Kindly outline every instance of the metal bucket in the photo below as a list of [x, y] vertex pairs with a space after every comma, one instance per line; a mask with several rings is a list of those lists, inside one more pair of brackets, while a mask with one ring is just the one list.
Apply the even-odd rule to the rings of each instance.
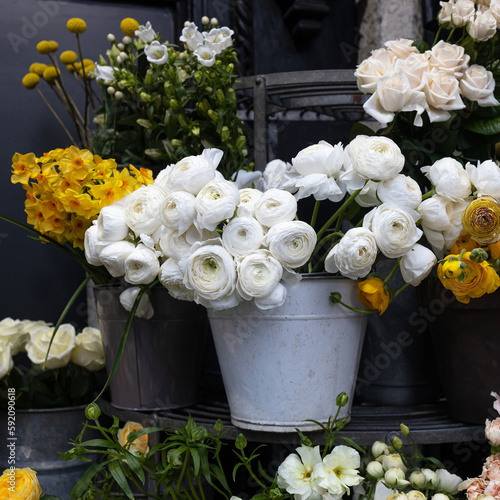
[[[164, 287], [154, 287], [150, 298], [155, 314], [150, 320], [135, 317], [121, 361], [110, 385], [111, 404], [119, 409], [146, 410], [172, 409], [191, 405], [197, 401], [205, 339], [206, 309], [192, 302], [177, 300], [171, 297]], [[103, 341], [108, 373], [112, 368], [129, 313], [121, 305], [119, 301], [120, 293], [126, 288], [118, 285], [99, 285], [94, 288], [99, 324]]]
[[[71, 447], [69, 440], [75, 438], [81, 431], [86, 420], [85, 415], [85, 406], [53, 409], [16, 410], [15, 441], [6, 441], [0, 449], [0, 462], [3, 471], [9, 467], [10, 450], [5, 444], [15, 443], [13, 450], [16, 467], [20, 468], [29, 467], [37, 472], [37, 477], [43, 492], [51, 495], [58, 496], [62, 499], [69, 499], [71, 491], [90, 464], [76, 460], [70, 462], [61, 458], [57, 453], [68, 451]], [[87, 429], [83, 440], [97, 438], [97, 432]], [[2, 429], [7, 429], [7, 412], [2, 412], [1, 423]]]
[[349, 404], [341, 410], [340, 419], [349, 415], [366, 325], [366, 315], [354, 312], [329, 301], [330, 292], [340, 292], [345, 303], [357, 306], [356, 282], [348, 279], [306, 274], [297, 286], [288, 288], [287, 300], [283, 306], [269, 310], [260, 310], [251, 302], [244, 302], [231, 309], [219, 311], [209, 310], [208, 314], [227, 395], [233, 424], [241, 428], [274, 432], [288, 432], [298, 428], [302, 430], [317, 430], [318, 425], [304, 420], [313, 419], [324, 424], [336, 411], [336, 396], [343, 391], [349, 395]]

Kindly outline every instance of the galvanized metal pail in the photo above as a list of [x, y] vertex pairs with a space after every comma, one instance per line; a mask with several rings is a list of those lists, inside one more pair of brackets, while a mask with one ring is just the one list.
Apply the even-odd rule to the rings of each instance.
[[[116, 408], [136, 410], [153, 410], [177, 408], [191, 405], [197, 401], [205, 339], [206, 309], [192, 302], [177, 300], [170, 296], [165, 288], [160, 286], [152, 289], [150, 298], [155, 314], [150, 320], [135, 317], [121, 361], [110, 385], [111, 402]], [[103, 341], [108, 373], [112, 368], [129, 313], [123, 308], [119, 301], [119, 296], [125, 288], [119, 285], [98, 285], [94, 287], [99, 325]]]

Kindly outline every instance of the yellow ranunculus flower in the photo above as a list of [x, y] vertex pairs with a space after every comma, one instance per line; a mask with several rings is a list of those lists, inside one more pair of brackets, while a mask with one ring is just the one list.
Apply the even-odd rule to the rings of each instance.
[[443, 276], [450, 279], [454, 278], [458, 278], [462, 275], [463, 271], [460, 261], [458, 259], [458, 255], [456, 255], [454, 260], [447, 260], [442, 263], [443, 272]]
[[128, 36], [133, 37], [135, 36], [135, 31], [140, 29], [139, 28], [139, 24], [135, 19], [131, 18], [125, 18], [120, 22], [120, 27], [123, 33]]
[[456, 278], [447, 278], [444, 273], [443, 265], [439, 264], [437, 271], [438, 277], [445, 288], [451, 290], [459, 302], [465, 303], [469, 303], [471, 298], [478, 298], [487, 293], [493, 293], [500, 285], [500, 278], [492, 266], [486, 261], [479, 263], [470, 260], [470, 251], [462, 256], [461, 260], [465, 265], [463, 282], [461, 282]]
[[459, 255], [464, 248], [468, 252], [480, 246], [477, 242], [472, 239], [470, 234], [465, 233], [460, 235], [451, 248], [449, 253], [455, 255]]
[[67, 21], [67, 28], [70, 33], [77, 34], [81, 34], [85, 32], [87, 27], [86, 23], [83, 19], [79, 18], [72, 18]]
[[21, 469], [17, 468], [13, 470], [9, 469], [5, 470], [0, 478], [0, 498], [7, 500], [39, 500], [42, 492], [40, 485], [36, 476], [36, 472], [29, 468], [25, 468]]
[[[128, 421], [123, 428], [118, 431], [117, 437], [119, 442], [122, 446], [126, 447], [127, 440], [129, 435], [132, 431], [139, 431], [143, 429], [143, 426], [136, 422]], [[148, 435], [146, 434], [138, 438], [133, 441], [128, 448], [131, 452], [137, 451], [145, 455], [149, 452]]]
[[491, 259], [495, 260], [500, 258], [500, 241], [491, 244], [484, 248], [486, 251], [490, 253]]
[[390, 294], [386, 291], [384, 282], [379, 278], [375, 277], [371, 277], [358, 283], [358, 291], [357, 289], [358, 300], [366, 309], [379, 311], [380, 315], [384, 313], [390, 302]]
[[489, 196], [482, 196], [471, 202], [462, 215], [462, 224], [465, 230], [470, 234], [472, 239], [483, 245], [495, 242], [500, 239], [500, 206], [495, 199]]

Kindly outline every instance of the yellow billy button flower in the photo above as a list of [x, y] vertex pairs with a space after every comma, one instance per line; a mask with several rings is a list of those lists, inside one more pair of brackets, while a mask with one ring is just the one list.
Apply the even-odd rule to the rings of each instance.
[[50, 51], [50, 45], [48, 41], [44, 40], [43, 40], [39, 42], [38, 43], [36, 46], [37, 51], [41, 54], [48, 54]]
[[19, 153], [15, 153], [12, 158], [12, 171], [11, 182], [14, 183], [28, 184], [30, 178], [36, 178], [40, 171], [40, 168], [37, 163], [35, 155], [33, 153], [29, 153], [25, 155]]
[[462, 215], [462, 224], [465, 230], [470, 234], [472, 239], [484, 246], [497, 241], [500, 239], [500, 206], [495, 199], [489, 196], [481, 196], [470, 203]]
[[379, 277], [371, 277], [358, 283], [358, 289], [357, 291], [358, 299], [364, 307], [370, 310], [379, 311], [380, 315], [384, 313], [390, 302], [390, 294], [386, 289], [385, 283]]
[[59, 74], [59, 70], [54, 66], [50, 65], [51, 66], [47, 66], [43, 73], [43, 77], [45, 81], [50, 84], [54, 83], [54, 82]]
[[46, 69], [47, 65], [42, 63], [35, 62], [30, 65], [29, 72], [37, 74], [38, 76], [42, 76], [45, 69]]
[[67, 28], [70, 33], [77, 34], [83, 34], [86, 30], [87, 28], [86, 23], [83, 19], [79, 18], [70, 18], [67, 22]]
[[10, 469], [5, 470], [0, 478], [0, 498], [8, 500], [8, 499], [17, 500], [39, 500], [42, 492], [39, 482], [36, 476], [36, 472], [29, 468], [25, 468], [21, 469], [17, 468], [12, 470]]
[[135, 36], [135, 31], [140, 29], [139, 28], [139, 24], [135, 19], [131, 18], [125, 18], [120, 22], [120, 27], [123, 33], [128, 36], [133, 37]]
[[37, 86], [40, 81], [40, 78], [38, 74], [34, 73], [28, 73], [23, 77], [22, 81], [22, 85], [27, 89], [33, 89]]
[[59, 46], [57, 42], [53, 40], [49, 41], [48, 42], [48, 52], [53, 53], [51, 52], [55, 52], [58, 50]]
[[461, 262], [466, 266], [463, 270], [463, 276], [459, 278], [449, 278], [444, 275], [445, 270], [444, 265], [450, 259], [448, 258], [457, 256], [448, 256], [444, 263], [440, 263], [437, 270], [437, 275], [444, 287], [452, 291], [458, 301], [464, 303], [469, 303], [471, 298], [478, 298], [487, 293], [493, 293], [500, 285], [500, 278], [494, 268], [486, 261], [479, 263], [471, 260], [469, 251], [461, 257]]
[[60, 54], [60, 59], [61, 63], [66, 65], [75, 63], [77, 61], [78, 57], [76, 53], [74, 51], [70, 50], [66, 50]]

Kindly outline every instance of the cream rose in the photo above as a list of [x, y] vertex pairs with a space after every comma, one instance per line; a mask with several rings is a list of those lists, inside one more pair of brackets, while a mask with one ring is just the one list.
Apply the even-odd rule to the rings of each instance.
[[240, 198], [240, 203], [237, 209], [237, 216], [245, 216], [254, 217], [254, 209], [255, 205], [258, 201], [262, 195], [262, 192], [256, 189], [250, 188], [245, 188], [239, 190]]
[[465, 53], [465, 49], [461, 46], [445, 42], [442, 40], [433, 46], [430, 52], [430, 65], [437, 70], [453, 76], [460, 79], [467, 68], [471, 57]]
[[425, 74], [423, 90], [425, 94], [428, 106], [427, 111], [430, 122], [439, 122], [448, 120], [451, 117], [450, 110], [464, 109], [465, 105], [462, 100], [459, 91], [459, 82], [454, 76], [441, 71]]
[[357, 68], [354, 74], [356, 75], [358, 88], [365, 94], [375, 92], [378, 79], [383, 76], [390, 73], [394, 70], [394, 63], [396, 59], [395, 55], [386, 49], [378, 49], [373, 51], [371, 56], [363, 61]]
[[71, 354], [71, 361], [75, 364], [91, 371], [97, 371], [105, 367], [105, 358], [101, 335], [98, 329], [90, 327], [85, 327], [75, 338], [75, 346]]
[[222, 242], [224, 247], [232, 256], [242, 256], [255, 251], [261, 247], [265, 235], [263, 226], [255, 219], [251, 217], [236, 217], [229, 222], [225, 227], [222, 236]]
[[[52, 342], [45, 366], [48, 369], [54, 369], [63, 367], [67, 365], [71, 358], [71, 354], [75, 344], [75, 328], [70, 324], [62, 324], [57, 331], [55, 336]], [[30, 334], [30, 339], [26, 345], [26, 351], [28, 356], [32, 363], [40, 366], [44, 365], [51, 338], [53, 334], [54, 328], [48, 327], [39, 327]]]
[[100, 258], [102, 262], [112, 277], [122, 277], [125, 273], [125, 262], [129, 255], [135, 250], [135, 246], [132, 242], [124, 241], [110, 243], [101, 251]]
[[482, 163], [478, 161], [477, 167], [470, 163], [466, 163], [466, 171], [472, 183], [477, 190], [473, 193], [478, 196], [488, 195], [500, 200], [500, 168], [497, 163], [491, 160], [487, 160]]
[[438, 13], [438, 16], [437, 16], [439, 24], [446, 25], [451, 24], [452, 20], [451, 17], [453, 10], [453, 5], [451, 2], [445, 1], [441, 1], [440, 4], [442, 8], [441, 9]]
[[194, 301], [194, 294], [193, 290], [187, 289], [184, 283], [184, 276], [180, 269], [176, 260], [172, 258], [168, 258], [161, 266], [158, 278], [160, 282], [168, 291], [171, 296], [179, 300]]
[[0, 344], [6, 345], [10, 346], [12, 357], [25, 349], [25, 345], [29, 338], [28, 334], [25, 331], [23, 322], [19, 320], [15, 320], [9, 317], [7, 317], [0, 321]]
[[154, 233], [161, 225], [160, 213], [166, 198], [166, 195], [163, 189], [154, 185], [146, 185], [141, 187], [126, 197], [124, 211], [126, 224], [132, 229], [136, 236], [138, 236], [143, 233], [150, 235]]
[[471, 38], [476, 41], [482, 42], [488, 40], [496, 35], [497, 29], [497, 21], [495, 15], [489, 10], [482, 12], [478, 10], [473, 18], [470, 19], [467, 25], [467, 30]]
[[289, 192], [278, 189], [269, 189], [268, 191], [264, 192], [255, 205], [254, 210], [256, 219], [265, 227], [270, 227], [277, 223], [292, 221], [295, 217], [297, 209], [297, 202], [294, 196]]
[[429, 53], [415, 53], [417, 54], [412, 54], [407, 58], [403, 60], [397, 60], [395, 66], [396, 71], [402, 71], [407, 77], [412, 89], [421, 90], [423, 83], [423, 77], [425, 72], [429, 70], [429, 60], [430, 56]]
[[431, 166], [422, 167], [421, 170], [431, 182], [434, 185], [436, 193], [452, 201], [456, 201], [463, 200], [471, 195], [472, 189], [471, 182], [466, 171], [460, 162], [452, 158], [443, 158], [438, 160]]
[[125, 220], [124, 201], [120, 200], [119, 201], [107, 206], [103, 207], [100, 212], [97, 221], [97, 236], [100, 240], [109, 241], [118, 241], [126, 239], [129, 232], [129, 228]]
[[364, 219], [363, 226], [369, 229], [374, 233], [377, 246], [386, 257], [391, 258], [398, 258], [410, 251], [410, 250], [420, 238], [422, 234], [421, 230], [417, 228], [416, 223], [420, 217], [417, 211], [408, 211], [391, 204], [382, 204], [367, 214]]
[[14, 365], [12, 356], [12, 352], [11, 345], [0, 339], [0, 381], [4, 377], [9, 374], [12, 369]]
[[476, 11], [474, 2], [470, 0], [457, 0], [453, 7], [451, 15], [452, 21], [454, 26], [460, 27], [465, 26], [468, 22], [474, 15]]
[[182, 234], [187, 231], [194, 221], [196, 219], [195, 196], [185, 191], [177, 191], [167, 195], [160, 216], [162, 223], [168, 228], [178, 231], [178, 234]]
[[460, 81], [460, 89], [463, 96], [472, 101], [477, 102], [479, 106], [496, 106], [500, 103], [494, 98], [495, 82], [492, 72], [487, 70], [483, 66], [477, 65], [471, 65], [466, 71], [464, 76]]
[[197, 216], [196, 225], [201, 229], [206, 229], [213, 232], [219, 223], [228, 219], [234, 215], [236, 209], [240, 202], [239, 190], [237, 186], [234, 182], [223, 180], [213, 180], [205, 185], [196, 196], [196, 205]]
[[488, 419], [486, 419], [485, 428], [485, 435], [488, 440], [492, 445], [496, 446], [500, 446], [500, 417], [491, 421]]
[[128, 257], [125, 261], [125, 274], [124, 278], [126, 282], [135, 285], [151, 284], [156, 278], [160, 269], [159, 261], [155, 252], [141, 243], [140, 243]]
[[340, 272], [344, 276], [351, 279], [356, 279], [366, 276], [370, 271], [376, 259], [378, 250], [374, 234], [369, 230], [365, 228], [353, 228], [348, 230], [338, 244], [333, 247], [328, 254], [325, 260], [325, 271], [332, 273]]
[[[121, 293], [119, 299], [120, 303], [125, 310], [129, 312], [131, 311], [136, 301], [138, 295], [141, 290], [140, 286], [135, 286], [126, 289]], [[139, 318], [150, 319], [154, 316], [154, 310], [150, 301], [148, 293], [144, 293], [141, 298], [137, 307], [135, 314], [135, 316]]]
[[413, 45], [413, 40], [405, 38], [401, 38], [396, 40], [392, 40], [385, 42], [385, 45], [389, 51], [395, 55], [399, 59], [405, 59], [413, 54], [418, 54], [419, 52], [416, 46]]
[[419, 184], [412, 178], [403, 174], [399, 174], [391, 179], [386, 180], [377, 184], [377, 196], [382, 203], [392, 203], [401, 207], [413, 210], [418, 207], [422, 200], [422, 194]]
[[305, 264], [310, 258], [317, 242], [317, 235], [313, 228], [308, 224], [302, 221], [290, 221], [276, 224], [271, 227], [265, 237], [265, 243], [268, 247], [272, 255], [287, 269], [295, 269]]
[[435, 264], [437, 264], [437, 258], [431, 250], [419, 244], [415, 244], [413, 248], [406, 254], [401, 257], [400, 264], [400, 271], [405, 282], [410, 284], [413, 286], [417, 286], [422, 282], [424, 278], [428, 276]]

